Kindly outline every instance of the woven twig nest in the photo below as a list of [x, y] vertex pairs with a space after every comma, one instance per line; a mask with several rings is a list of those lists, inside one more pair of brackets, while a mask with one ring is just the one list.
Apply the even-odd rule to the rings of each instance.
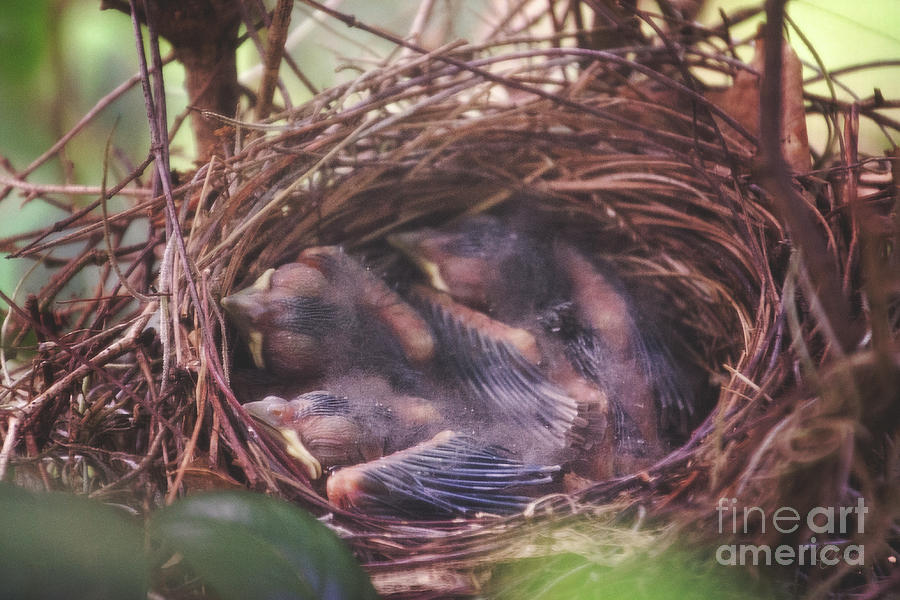
[[[808, 529], [782, 535], [759, 529], [716, 537], [716, 507], [721, 497], [770, 512], [787, 505], [804, 514], [813, 507], [854, 505], [860, 496], [879, 521], [852, 542], [872, 541], [864, 569], [830, 570], [812, 585], [885, 585], [896, 516], [897, 370], [890, 280], [870, 282], [894, 256], [876, 255], [869, 274], [860, 271], [871, 245], [886, 243], [897, 232], [882, 219], [894, 201], [885, 162], [846, 166], [846, 157], [819, 156], [820, 170], [796, 175], [795, 184], [839, 274], [852, 310], [843, 317], [870, 335], [842, 348], [819, 294], [822, 284], [799, 255], [758, 167], [755, 136], [698, 85], [683, 81], [684, 69], [700, 66], [734, 75], [752, 70], [732, 59], [702, 50], [709, 33], [696, 36], [676, 54], [670, 40], [620, 52], [551, 47], [536, 38], [509, 46], [451, 47], [427, 56], [402, 56], [263, 124], [222, 123], [236, 142], [234, 155], [205, 164], [174, 192], [180, 235], [163, 216], [165, 197], [152, 197], [108, 219], [114, 238], [137, 215], [150, 214], [150, 237], [142, 248], [117, 250], [133, 267], [122, 275], [132, 282], [158, 281], [156, 292], [134, 299], [121, 287], [71, 308], [63, 325], [47, 320], [58, 286], [50, 284], [25, 313], [13, 313], [12, 333], [34, 328], [42, 344], [34, 361], [9, 374], [3, 407], [22, 415], [19, 427], [47, 457], [72, 452], [97, 470], [89, 479], [63, 466], [67, 480], [103, 498], [155, 498], [205, 487], [246, 486], [293, 500], [323, 516], [349, 541], [386, 595], [474, 593], [496, 561], [575, 551], [613, 562], [627, 548], [660, 551], [680, 533], [701, 539], [798, 544]], [[218, 308], [220, 299], [309, 246], [331, 244], [378, 255], [387, 234], [415, 226], [440, 224], [458, 216], [490, 211], [526, 211], [592, 250], [595, 258], [613, 266], [628, 290], [654, 308], [671, 347], [705, 383], [696, 403], [705, 416], [682, 446], [646, 471], [589, 486], [572, 495], [539, 499], [521, 516], [415, 523], [340, 511], [326, 502], [276, 441], [249, 418], [231, 387], [235, 337]], [[59, 268], [61, 273], [87, 264], [103, 228], [100, 221], [64, 224], [67, 240], [87, 240], [91, 252]], [[642, 532], [616, 543], [623, 518]], [[848, 193], [851, 179], [866, 207], [861, 213]], [[49, 245], [37, 239], [24, 253], [39, 254]], [[869, 222], [887, 226], [876, 236]]]

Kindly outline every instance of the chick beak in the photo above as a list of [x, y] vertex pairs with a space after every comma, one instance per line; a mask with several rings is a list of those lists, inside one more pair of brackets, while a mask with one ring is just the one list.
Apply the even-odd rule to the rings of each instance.
[[249, 414], [269, 426], [274, 428], [278, 428], [287, 424], [288, 420], [289, 403], [285, 400], [276, 396], [268, 396], [262, 400], [247, 403], [242, 406]]
[[297, 432], [291, 429], [283, 428], [278, 430], [285, 442], [287, 453], [291, 456], [299, 461], [306, 469], [308, 474], [312, 480], [316, 480], [322, 476], [323, 470], [321, 464], [309, 451], [302, 442]]
[[222, 298], [221, 305], [236, 324], [251, 322], [262, 316], [263, 309], [257, 297], [259, 290], [251, 287]]
[[282, 399], [274, 396], [270, 396], [260, 401], [252, 402], [243, 405], [249, 414], [267, 426], [277, 431], [284, 441], [287, 453], [300, 462], [305, 469], [311, 480], [317, 480], [322, 476], [323, 470], [321, 464], [305, 446], [297, 432], [286, 425], [290, 418], [289, 413], [290, 409], [289, 403]]
[[271, 280], [276, 269], [268, 269], [256, 280], [252, 286], [223, 298], [220, 303], [232, 321], [246, 337], [253, 362], [258, 368], [262, 369], [266, 368], [263, 349], [263, 333], [254, 326], [263, 318], [267, 303], [259, 296], [267, 294], [271, 286]]
[[418, 230], [387, 235], [387, 241], [416, 264], [435, 289], [447, 293], [451, 292], [450, 287], [443, 278], [439, 264], [428, 257], [429, 252], [427, 246], [429, 239], [437, 233], [429, 229]]
[[251, 287], [221, 299], [221, 304], [233, 323], [242, 331], [246, 339], [253, 363], [258, 368], [262, 369], [266, 367], [263, 348], [263, 333], [253, 326], [262, 316], [264, 309], [263, 305], [256, 296], [260, 294], [258, 290]]

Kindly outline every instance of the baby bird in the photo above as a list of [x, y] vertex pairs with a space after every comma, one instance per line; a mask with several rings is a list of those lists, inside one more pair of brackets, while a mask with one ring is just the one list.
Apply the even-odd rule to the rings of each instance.
[[[653, 335], [638, 328], [633, 301], [620, 286], [565, 241], [544, 241], [516, 230], [497, 217], [481, 216], [459, 220], [449, 227], [394, 234], [388, 240], [410, 258], [436, 288], [473, 307], [483, 307], [532, 333], [548, 358], [562, 352], [569, 365], [558, 362], [548, 368], [550, 380], [569, 381], [584, 391], [584, 379], [597, 387], [606, 400], [606, 420], [612, 427], [616, 445], [617, 474], [644, 466], [665, 452], [658, 432], [662, 422], [692, 410], [665, 351]], [[602, 422], [592, 428], [602, 428]]]
[[549, 249], [531, 237], [505, 225], [497, 216], [479, 215], [467, 218], [440, 229], [427, 228], [388, 235], [388, 242], [413, 261], [426, 277], [433, 288], [449, 294], [459, 301], [502, 320], [516, 319], [549, 301], [555, 295], [554, 270], [550, 261]]
[[[373, 515], [419, 517], [441, 517], [482, 512], [504, 514], [520, 510], [537, 495], [557, 490], [559, 466], [527, 465], [502, 448], [477, 440], [472, 436], [447, 430], [432, 437], [434, 428], [445, 423], [434, 404], [419, 398], [400, 396], [382, 396], [377, 399], [363, 392], [349, 396], [319, 390], [303, 394], [290, 401], [273, 396], [243, 405], [250, 414], [277, 431], [285, 441], [288, 452], [302, 464], [313, 481], [328, 473], [326, 489], [329, 500], [337, 506]], [[377, 394], [385, 389], [384, 384], [374, 380], [371, 389]]]
[[323, 474], [324, 470], [336, 466], [352, 464], [375, 459], [383, 455], [382, 442], [365, 430], [365, 425], [351, 414], [348, 399], [322, 390], [304, 393], [291, 401], [277, 396], [269, 396], [261, 400], [244, 404], [244, 408], [253, 416], [279, 433], [284, 441], [288, 453], [303, 465], [310, 480], [318, 480]]
[[552, 461], [562, 458], [561, 452], [568, 446], [568, 436], [577, 424], [578, 402], [562, 388], [550, 381], [539, 366], [542, 357], [536, 341], [529, 331], [506, 325], [453, 300], [447, 295], [423, 286], [413, 286], [413, 296], [435, 334], [437, 358], [445, 380], [461, 389], [465, 404], [472, 410], [479, 422], [478, 432], [480, 439], [510, 440], [513, 449], [536, 460]]
[[290, 454], [303, 464], [311, 480], [319, 479], [324, 473], [335, 467], [370, 461], [425, 440], [445, 426], [445, 419], [438, 404], [421, 398], [394, 393], [386, 381], [381, 378], [358, 374], [342, 377], [328, 382], [330, 389], [307, 392], [288, 400], [277, 396], [268, 396], [262, 400], [247, 403], [243, 405], [249, 414], [280, 434]]
[[[651, 325], [638, 326], [633, 302], [622, 289], [579, 252], [567, 244], [557, 243], [554, 249], [555, 262], [569, 284], [571, 300], [549, 308], [542, 314], [542, 324], [564, 342], [565, 353], [576, 370], [585, 377], [594, 381], [607, 382], [612, 394], [627, 399], [616, 406], [614, 416], [631, 451], [654, 454], [662, 451], [662, 441], [658, 433], [664, 429], [683, 430], [694, 411], [687, 385], [680, 378], [668, 349], [660, 342], [658, 333]], [[642, 439], [627, 431], [640, 432]]]
[[223, 298], [222, 305], [248, 345], [255, 366], [278, 376], [297, 377], [313, 377], [357, 367], [385, 373], [397, 380], [415, 380], [415, 366], [428, 361], [433, 353], [434, 342], [428, 326], [408, 304], [379, 279], [335, 246], [306, 249], [296, 262], [265, 271], [250, 288]]

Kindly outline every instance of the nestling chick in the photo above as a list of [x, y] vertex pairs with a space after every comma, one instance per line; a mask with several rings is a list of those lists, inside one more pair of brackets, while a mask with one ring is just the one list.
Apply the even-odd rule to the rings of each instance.
[[517, 318], [544, 304], [555, 294], [554, 271], [550, 262], [549, 250], [533, 238], [508, 226], [497, 217], [481, 215], [467, 218], [440, 229], [426, 228], [414, 231], [392, 234], [387, 241], [411, 259], [427, 277], [433, 288], [449, 294], [459, 301], [505, 321], [511, 316]]
[[289, 401], [273, 396], [244, 405], [250, 414], [277, 431], [284, 439], [288, 452], [304, 466], [313, 481], [328, 473], [326, 488], [329, 499], [342, 508], [390, 516], [436, 517], [481, 512], [504, 514], [520, 510], [537, 495], [557, 490], [559, 466], [526, 465], [507, 451], [468, 435], [446, 431], [434, 436], [434, 429], [446, 423], [436, 404], [416, 397], [379, 395], [386, 389], [383, 382], [370, 381], [375, 399], [361, 392], [365, 384], [363, 379], [355, 386], [358, 393], [350, 396], [321, 391], [309, 392]]
[[620, 287], [575, 249], [565, 243], [557, 243], [554, 249], [555, 261], [570, 285], [571, 300], [550, 308], [542, 315], [542, 323], [564, 341], [566, 354], [577, 371], [585, 377], [604, 386], [612, 396], [618, 399], [615, 418], [625, 451], [654, 457], [662, 453], [664, 443], [660, 436], [661, 431], [688, 420], [693, 411], [686, 385], [682, 383], [675, 367], [673, 358], [659, 340], [657, 331], [645, 322], [639, 328], [633, 302]]
[[326, 278], [321, 272], [306, 265], [296, 263], [265, 271], [250, 287], [222, 299], [221, 303], [232, 323], [246, 340], [255, 366], [277, 374], [290, 375], [310, 375], [320, 372], [329, 357], [323, 355], [323, 339], [337, 331], [343, 331], [352, 320], [352, 313], [344, 308], [325, 299], [330, 286]]
[[332, 467], [356, 464], [372, 460], [412, 445], [430, 437], [443, 426], [443, 418], [436, 404], [417, 397], [393, 394], [385, 382], [376, 378], [362, 377], [352, 383], [346, 383], [350, 379], [334, 382], [338, 392], [318, 390], [302, 394], [290, 400], [274, 396], [245, 404], [244, 408], [253, 416], [279, 433], [285, 442], [288, 452], [304, 465], [310, 478], [316, 480]]
[[387, 329], [390, 335], [400, 346], [406, 358], [415, 363], [425, 362], [432, 357], [434, 349], [434, 341], [427, 326], [420, 316], [395, 292], [380, 279], [367, 270], [338, 247], [334, 246], [310, 247], [300, 254], [299, 261], [312, 266], [326, 275], [336, 292], [348, 295], [360, 310]]
[[338, 248], [322, 247], [305, 250], [296, 262], [266, 271], [251, 287], [224, 298], [222, 304], [232, 321], [246, 340], [255, 366], [280, 376], [309, 377], [357, 367], [369, 368], [397, 379], [414, 378], [409, 367], [431, 359], [434, 342], [428, 327], [412, 308], [382, 282]]
[[311, 481], [322, 477], [323, 470], [335, 466], [353, 464], [377, 458], [383, 454], [382, 444], [366, 432], [364, 424], [351, 415], [348, 399], [323, 391], [314, 391], [302, 395], [290, 401], [276, 396], [269, 396], [262, 400], [248, 403], [243, 406], [250, 414], [274, 429], [282, 436], [289, 454], [298, 460], [305, 468]]
[[[660, 425], [679, 419], [678, 414], [691, 411], [667, 353], [654, 335], [637, 327], [634, 301], [610, 278], [567, 243], [559, 240], [552, 243], [518, 231], [502, 220], [492, 217], [481, 216], [461, 220], [442, 230], [426, 229], [392, 236], [389, 241], [411, 258], [436, 288], [471, 306], [484, 307], [531, 332], [550, 359], [560, 348], [571, 366], [556, 362], [548, 377], [558, 383], [566, 382], [585, 393], [589, 389], [579, 377], [598, 387], [607, 404], [595, 398], [591, 415], [606, 410], [606, 416], [586, 430], [586, 436], [604, 425], [600, 421], [611, 423], [621, 466], [615, 469], [618, 473], [650, 462], [664, 452], [659, 432]], [[610, 455], [605, 448], [600, 456]]]
[[446, 295], [422, 286], [414, 286], [413, 293], [434, 333], [437, 344], [437, 355], [447, 381], [461, 388], [466, 404], [483, 421], [478, 433], [481, 439], [494, 439], [506, 445], [508, 439], [513, 449], [534, 460], [553, 461], [562, 457], [558, 454], [567, 447], [567, 436], [575, 424], [578, 411], [577, 401], [548, 379], [539, 366], [541, 356], [533, 336], [525, 330], [508, 326], [456, 302]]

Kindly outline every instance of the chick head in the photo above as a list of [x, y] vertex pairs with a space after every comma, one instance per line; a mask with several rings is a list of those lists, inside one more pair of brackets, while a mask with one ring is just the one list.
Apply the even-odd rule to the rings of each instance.
[[311, 375], [322, 371], [330, 358], [326, 340], [342, 327], [349, 317], [331, 297], [331, 285], [321, 271], [303, 263], [292, 263], [264, 272], [250, 287], [222, 299], [222, 306], [248, 345], [255, 366], [279, 375]]

